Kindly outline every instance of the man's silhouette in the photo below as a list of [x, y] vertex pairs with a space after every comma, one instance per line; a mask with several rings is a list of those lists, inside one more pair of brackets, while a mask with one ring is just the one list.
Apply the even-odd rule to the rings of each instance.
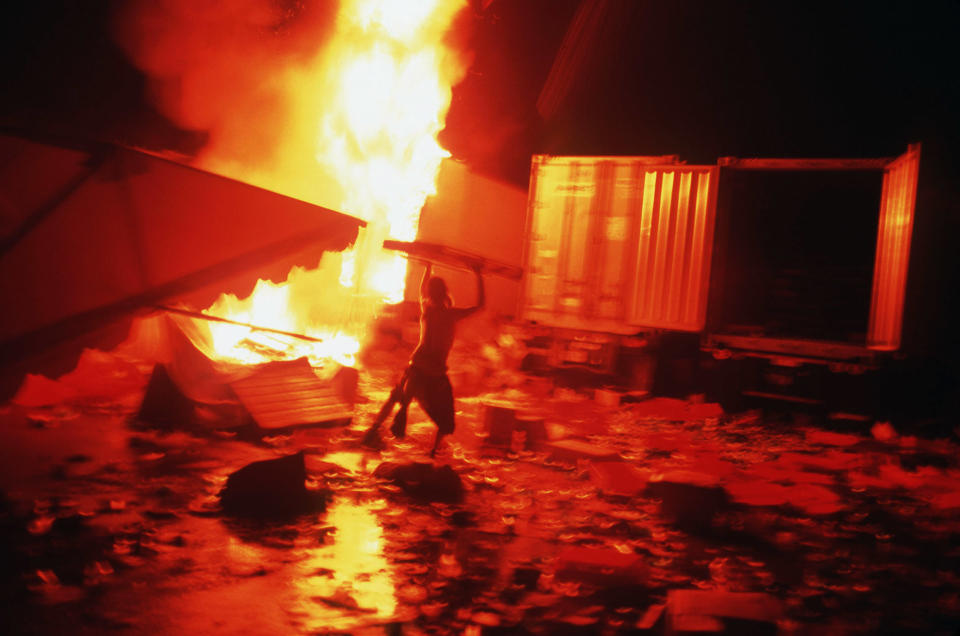
[[485, 289], [480, 266], [475, 264], [472, 268], [476, 276], [477, 292], [477, 304], [471, 307], [454, 308], [444, 279], [431, 276], [432, 264], [428, 263], [423, 276], [420, 289], [421, 314], [419, 344], [411, 356], [410, 363], [398, 385], [394, 389], [365, 436], [364, 441], [369, 444], [376, 441], [379, 427], [389, 414], [395, 403], [400, 402], [400, 408], [395, 417], [391, 430], [396, 437], [401, 438], [405, 435], [407, 411], [410, 402], [414, 397], [431, 419], [436, 423], [438, 430], [430, 455], [435, 455], [444, 436], [454, 432], [454, 404], [451, 384], [447, 375], [447, 358], [454, 341], [456, 323], [482, 309], [485, 304]]

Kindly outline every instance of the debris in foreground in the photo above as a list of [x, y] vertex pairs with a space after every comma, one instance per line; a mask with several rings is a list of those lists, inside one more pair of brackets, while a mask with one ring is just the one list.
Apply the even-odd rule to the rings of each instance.
[[223, 511], [230, 515], [259, 518], [274, 518], [287, 517], [308, 512], [321, 511], [326, 507], [327, 493], [307, 490], [305, 483], [307, 476], [303, 451], [279, 458], [254, 462], [231, 474], [220, 494]]

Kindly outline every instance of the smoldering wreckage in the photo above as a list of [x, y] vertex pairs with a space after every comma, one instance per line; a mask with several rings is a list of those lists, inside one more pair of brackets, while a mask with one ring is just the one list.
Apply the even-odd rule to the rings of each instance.
[[[459, 225], [421, 226], [421, 242], [391, 245], [448, 268], [456, 290], [456, 268], [479, 262], [514, 293], [518, 318], [506, 321], [491, 310], [462, 329], [449, 362], [457, 400], [457, 430], [436, 461], [425, 457], [434, 425], [414, 407], [408, 437], [372, 450], [359, 443], [363, 431], [391, 389], [417, 338], [416, 303], [389, 305], [369, 328], [373, 335], [353, 365], [289, 356], [290, 333], [267, 329], [244, 345], [277, 359], [250, 365], [216, 356], [203, 307], [224, 290], [249, 293], [252, 281], [346, 248], [364, 222], [129, 149], [64, 147], [4, 136], [4, 182], [16, 183], [30, 212], [4, 244], [3, 296], [21, 299], [17, 311], [4, 313], [5, 387], [2, 509], [5, 613], [14, 631], [177, 633], [391, 632], [668, 633], [948, 632], [960, 621], [959, 569], [960, 487], [956, 438], [902, 429], [896, 410], [873, 399], [900, 340], [920, 148], [884, 160], [722, 160], [715, 166], [689, 166], [672, 157], [534, 157], [530, 191], [513, 193], [525, 225], [497, 230], [519, 239], [457, 250]], [[782, 295], [783, 279], [763, 291], [793, 304], [750, 304], [731, 282], [757, 247], [732, 244], [730, 227], [758, 221], [748, 194], [756, 175], [806, 174], [817, 171], [874, 170], [871, 195], [858, 182], [835, 199], [873, 207], [870, 279], [844, 281], [832, 291], [862, 296], [843, 314], [823, 317], [811, 297]], [[94, 223], [103, 232], [95, 260], [72, 239], [80, 223]], [[488, 183], [453, 166], [441, 175], [441, 184], [467, 179]], [[230, 214], [236, 234], [224, 239], [220, 214]], [[23, 286], [59, 292], [29, 296]]]

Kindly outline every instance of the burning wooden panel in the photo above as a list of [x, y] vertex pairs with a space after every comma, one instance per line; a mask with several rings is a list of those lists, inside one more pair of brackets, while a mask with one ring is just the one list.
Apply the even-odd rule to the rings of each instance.
[[348, 420], [352, 417], [352, 408], [339, 396], [333, 382], [323, 382], [318, 378], [305, 357], [291, 361], [275, 361], [260, 366], [251, 374], [230, 384], [237, 397], [261, 429], [283, 429], [296, 426]]

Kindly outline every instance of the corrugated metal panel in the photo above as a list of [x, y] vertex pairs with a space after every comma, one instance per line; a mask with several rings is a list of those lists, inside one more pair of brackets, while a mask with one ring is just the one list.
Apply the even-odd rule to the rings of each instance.
[[900, 346], [903, 311], [919, 168], [920, 144], [910, 145], [906, 153], [889, 164], [884, 171], [868, 336], [868, 344], [871, 348], [883, 350], [896, 350]]
[[560, 157], [534, 156], [528, 214], [527, 272], [521, 314], [526, 318], [555, 326], [627, 333], [644, 326], [695, 331], [703, 327], [713, 228], [717, 168], [712, 166], [686, 166], [675, 164], [675, 157]]
[[707, 288], [714, 227], [717, 167], [690, 166], [644, 169], [643, 176], [640, 233], [638, 237], [638, 257], [634, 274], [635, 289], [628, 319], [632, 324], [688, 331], [699, 331], [705, 322]]

